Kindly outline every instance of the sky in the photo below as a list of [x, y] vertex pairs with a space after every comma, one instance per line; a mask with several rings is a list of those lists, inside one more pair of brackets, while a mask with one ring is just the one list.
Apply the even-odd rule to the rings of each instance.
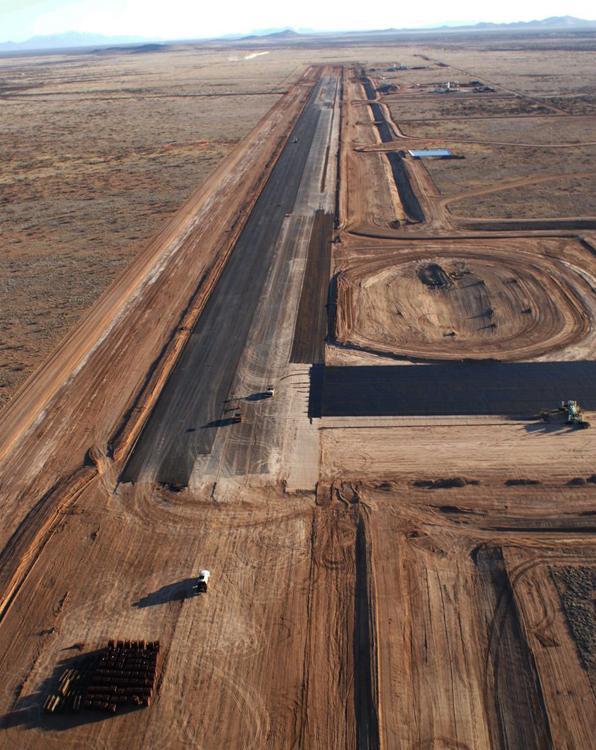
[[506, 22], [539, 19], [551, 16], [570, 15], [590, 19], [596, 16], [593, 0], [502, 0], [496, 4], [481, 5], [475, 0], [426, 0], [407, 4], [392, 0], [375, 0], [374, 4], [344, 0], [132, 0], [0, 0], [0, 41], [23, 41], [33, 37], [73, 31], [104, 34], [110, 36], [135, 36], [159, 39], [182, 39], [211, 37], [231, 33], [249, 33], [254, 30], [286, 27], [319, 30], [358, 30], [388, 28], [409, 28], [447, 23], [475, 23], [479, 21]]

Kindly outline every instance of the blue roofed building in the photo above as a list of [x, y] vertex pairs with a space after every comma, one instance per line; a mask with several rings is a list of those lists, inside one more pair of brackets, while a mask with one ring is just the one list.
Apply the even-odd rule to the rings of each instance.
[[408, 151], [409, 155], [414, 158], [449, 158], [453, 157], [453, 152], [449, 149], [437, 148], [439, 149], [413, 149]]

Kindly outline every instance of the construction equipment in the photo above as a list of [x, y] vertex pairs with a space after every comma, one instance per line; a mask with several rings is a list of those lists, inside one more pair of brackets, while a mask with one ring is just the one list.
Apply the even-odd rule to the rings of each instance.
[[582, 410], [578, 402], [574, 400], [561, 401], [561, 409], [566, 415], [566, 423], [580, 428], [587, 428], [590, 426], [588, 422], [584, 420]]
[[211, 574], [209, 570], [201, 570], [198, 577], [195, 585], [195, 589], [197, 593], [207, 593], [208, 589], [208, 582]]
[[584, 419], [582, 410], [580, 404], [575, 400], [570, 400], [566, 401], [562, 401], [559, 408], [541, 412], [541, 418], [545, 421], [550, 421], [553, 415], [564, 415], [566, 424], [579, 429], [585, 429], [590, 427], [590, 423]]

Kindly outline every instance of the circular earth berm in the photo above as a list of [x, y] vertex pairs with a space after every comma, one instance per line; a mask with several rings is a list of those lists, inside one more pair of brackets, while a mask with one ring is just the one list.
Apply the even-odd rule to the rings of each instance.
[[432, 257], [416, 251], [360, 264], [340, 273], [337, 278], [336, 338], [338, 343], [381, 354], [422, 359], [487, 359], [512, 360], [539, 356], [578, 341], [590, 331], [590, 315], [581, 301], [581, 292], [575, 288], [579, 280], [572, 270], [545, 257], [495, 251], [490, 253], [446, 253]]

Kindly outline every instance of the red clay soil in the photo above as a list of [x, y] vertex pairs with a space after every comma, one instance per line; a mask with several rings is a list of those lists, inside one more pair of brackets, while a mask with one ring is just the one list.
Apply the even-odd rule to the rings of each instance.
[[[317, 469], [311, 488], [293, 493], [269, 475], [237, 471], [179, 492], [152, 483], [117, 485], [119, 469], [227, 258], [232, 245], [321, 70], [310, 68], [98, 303], [79, 329], [31, 379], [4, 413], [0, 426], [1, 556], [0, 711], [1, 742], [20, 750], [87, 748], [219, 748], [390, 749], [587, 748], [593, 744], [596, 709], [584, 648], [591, 638], [590, 622], [567, 622], [577, 602], [557, 589], [557, 571], [572, 583], [594, 566], [595, 430], [575, 430], [561, 422], [516, 422], [500, 416], [308, 418], [308, 363], [289, 369], [288, 383], [276, 383], [275, 398], [261, 401], [244, 440], [225, 432], [230, 455], [265, 442], [273, 423], [282, 435], [279, 463], [306, 461]], [[376, 349], [376, 363], [400, 353], [440, 356], [454, 342], [459, 356], [474, 357], [491, 343], [491, 356], [595, 360], [594, 255], [590, 238], [456, 234], [445, 206], [422, 166], [407, 167], [427, 220], [409, 226], [383, 154], [361, 150], [379, 143], [356, 71], [345, 71], [340, 161], [339, 225], [331, 251], [331, 275], [338, 280], [337, 330], [346, 364], [361, 364], [362, 349], [350, 350], [350, 341]], [[58, 666], [113, 639], [160, 641], [162, 649], [154, 703], [148, 708], [112, 717], [101, 714], [45, 716], [41, 708]], [[213, 572], [207, 595], [192, 594], [197, 572], [205, 567]], [[498, 324], [478, 335], [469, 315]], [[446, 320], [459, 336], [443, 343]], [[116, 438], [116, 462], [109, 456], [108, 443]]]
[[[4, 521], [0, 539], [0, 545], [5, 545], [11, 535], [20, 538], [21, 555], [31, 542], [31, 533], [20, 526], [34, 508], [38, 523], [44, 523], [53, 503], [47, 501], [49, 489], [83, 465], [90, 450], [100, 473], [117, 471], [105, 458], [109, 440], [171, 340], [189, 303], [200, 310], [220, 273], [237, 236], [286, 141], [291, 128], [320, 72], [311, 67], [192, 197], [93, 308], [78, 329], [28, 381], [2, 414], [0, 437], [0, 484], [2, 488]], [[16, 557], [14, 548], [10, 554], [11, 564], [2, 568], [3, 591], [12, 574]], [[168, 350], [171, 365], [179, 348], [178, 344]]]

